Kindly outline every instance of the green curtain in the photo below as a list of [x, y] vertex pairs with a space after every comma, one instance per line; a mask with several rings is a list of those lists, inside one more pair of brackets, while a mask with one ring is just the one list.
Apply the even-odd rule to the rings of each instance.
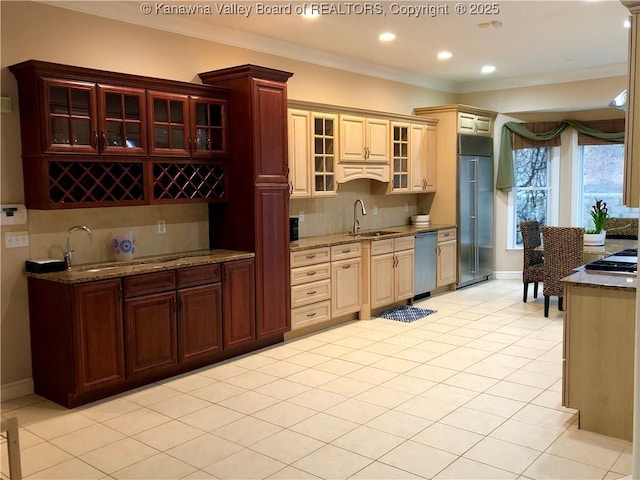
[[504, 192], [510, 191], [515, 184], [514, 168], [513, 161], [513, 149], [511, 132], [532, 140], [549, 140], [558, 136], [569, 126], [581, 133], [603, 140], [619, 143], [624, 143], [624, 132], [609, 133], [594, 129], [576, 120], [569, 120], [564, 120], [556, 127], [544, 133], [537, 134], [530, 131], [522, 124], [517, 122], [507, 122], [502, 127], [496, 183], [496, 188]]

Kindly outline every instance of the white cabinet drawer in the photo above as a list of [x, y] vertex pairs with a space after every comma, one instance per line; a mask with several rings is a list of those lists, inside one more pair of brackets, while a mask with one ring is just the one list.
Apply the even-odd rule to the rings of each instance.
[[291, 269], [291, 285], [298, 285], [330, 278], [331, 269], [330, 268], [330, 263], [323, 263], [321, 264], [311, 265], [303, 267], [299, 267]]
[[394, 250], [397, 251], [412, 249], [414, 248], [415, 238], [414, 236], [407, 236], [394, 239]]
[[355, 242], [347, 244], [339, 245], [335, 245], [331, 247], [331, 260], [334, 261], [347, 259], [361, 257], [361, 242]]
[[455, 227], [450, 229], [438, 230], [437, 242], [441, 242], [456, 239], [456, 231]]
[[371, 242], [371, 255], [373, 256], [388, 253], [392, 253], [394, 250], [394, 240], [392, 237], [391, 239], [377, 240]]
[[331, 297], [331, 285], [330, 278], [326, 280], [324, 280], [293, 286], [291, 288], [291, 305], [292, 309], [300, 306], [309, 304], [324, 300], [329, 300]]
[[325, 321], [332, 319], [331, 318], [331, 302], [328, 300], [316, 303], [310, 305], [292, 309], [291, 314], [291, 329], [294, 330]]
[[290, 267], [292, 268], [327, 262], [330, 262], [330, 247], [322, 247], [318, 248], [292, 252], [290, 253]]

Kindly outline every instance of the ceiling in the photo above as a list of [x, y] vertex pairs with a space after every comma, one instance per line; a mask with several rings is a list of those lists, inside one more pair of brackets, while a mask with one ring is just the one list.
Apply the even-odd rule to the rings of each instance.
[[[114, 19], [341, 69], [455, 93], [461, 93], [626, 75], [628, 31], [622, 24], [628, 17], [628, 10], [617, 0], [589, 1], [582, 0], [570, 1], [545, 0], [525, 1], [503, 0], [496, 3], [394, 1], [313, 3], [330, 7], [332, 12], [314, 19], [304, 19], [294, 11], [312, 2], [263, 1], [261, 5], [286, 9], [282, 14], [258, 14], [258, 2], [150, 1], [151, 14], [143, 14], [143, 2], [131, 1], [50, 1], [46, 3]], [[495, 5], [499, 12], [491, 15], [456, 14], [455, 7], [464, 4], [468, 11], [475, 5]], [[181, 6], [193, 8], [198, 13], [190, 15], [163, 14], [162, 8]], [[436, 12], [425, 11], [421, 16], [407, 16], [398, 11], [428, 5]], [[384, 32], [394, 32], [397, 39], [388, 43], [379, 42], [378, 35]], [[378, 5], [382, 14], [365, 14], [360, 11], [368, 5]], [[437, 60], [436, 55], [441, 50], [452, 51], [453, 57], [446, 61]], [[491, 74], [479, 73], [484, 64], [496, 65], [496, 71]], [[218, 8], [236, 8], [237, 14], [220, 14]], [[248, 15], [240, 15], [239, 8], [252, 7]], [[291, 5], [291, 14], [286, 12], [287, 5]]]

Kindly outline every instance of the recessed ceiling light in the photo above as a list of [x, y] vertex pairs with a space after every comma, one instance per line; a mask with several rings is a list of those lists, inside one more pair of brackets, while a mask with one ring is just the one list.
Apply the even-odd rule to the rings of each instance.
[[631, 24], [630, 20], [629, 19], [625, 19], [623, 23], [623, 27], [626, 28], [630, 28]]
[[482, 67], [481, 72], [485, 74], [491, 73], [495, 71], [496, 69], [497, 68], [493, 65], [486, 65]]
[[451, 52], [447, 51], [442, 51], [437, 54], [437, 58], [440, 60], [447, 60], [451, 58], [452, 58], [453, 54]]
[[305, 6], [303, 11], [301, 14], [302, 17], [306, 19], [314, 19], [319, 17], [320, 15], [317, 9], [313, 9], [308, 6]]
[[387, 42], [395, 40], [396, 36], [396, 35], [390, 32], [386, 32], [379, 35], [379, 40], [385, 42]]

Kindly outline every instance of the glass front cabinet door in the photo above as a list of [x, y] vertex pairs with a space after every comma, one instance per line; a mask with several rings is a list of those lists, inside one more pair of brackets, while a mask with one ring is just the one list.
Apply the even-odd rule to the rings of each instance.
[[147, 135], [145, 91], [141, 89], [99, 85], [98, 90], [99, 94], [100, 130], [98, 140], [100, 152], [106, 154], [147, 154]]
[[198, 97], [191, 97], [190, 102], [191, 114], [192, 136], [191, 145], [193, 157], [208, 157], [227, 154], [226, 125], [226, 102], [222, 100], [209, 99]]
[[336, 148], [337, 137], [336, 133], [337, 119], [337, 115], [328, 114], [312, 113], [313, 129], [313, 196], [337, 196], [335, 178]]
[[51, 79], [43, 79], [44, 97], [44, 103], [46, 107], [45, 121], [48, 123], [43, 127], [44, 137], [44, 153], [98, 153], [98, 135], [96, 93], [96, 86], [92, 83]]
[[409, 192], [409, 125], [394, 123], [392, 128], [393, 134], [392, 181], [392, 192]]
[[151, 124], [150, 145], [149, 151], [150, 155], [167, 156], [190, 156], [189, 115], [189, 99], [188, 95], [149, 91], [148, 96], [150, 107]]

